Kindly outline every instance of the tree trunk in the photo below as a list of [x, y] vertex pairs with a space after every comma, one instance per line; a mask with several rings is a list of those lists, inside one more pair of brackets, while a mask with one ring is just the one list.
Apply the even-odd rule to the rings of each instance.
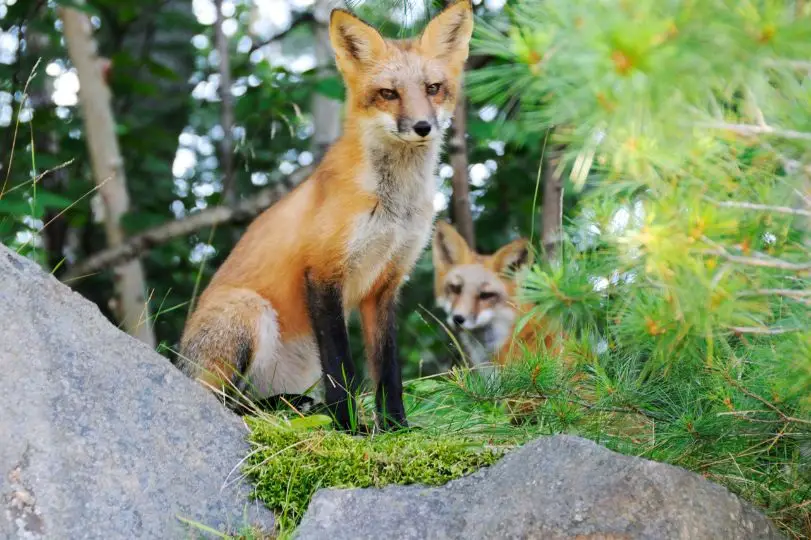
[[[123, 244], [125, 237], [120, 221], [130, 207], [122, 157], [119, 148], [110, 101], [110, 92], [103, 80], [97, 53], [97, 47], [91, 33], [90, 21], [84, 13], [72, 8], [61, 8], [60, 14], [64, 27], [64, 37], [70, 59], [76, 69], [80, 83], [79, 99], [85, 125], [85, 132], [95, 180], [104, 204], [104, 223], [108, 244], [113, 247]], [[114, 283], [119, 317], [126, 331], [151, 346], [155, 347], [155, 340], [147, 304], [145, 300], [145, 280], [141, 261], [137, 259], [114, 268]]]
[[562, 147], [550, 145], [544, 153], [542, 173], [543, 191], [542, 214], [542, 242], [545, 261], [557, 264], [560, 260], [560, 249], [562, 238], [562, 223], [563, 195], [564, 191], [562, 170], [560, 166], [560, 157], [563, 150]]
[[466, 117], [467, 111], [465, 94], [461, 86], [455, 109], [452, 130], [448, 148], [450, 163], [453, 170], [452, 181], [452, 214], [455, 227], [471, 248], [475, 250], [475, 234], [470, 202], [467, 147], [466, 142]]
[[[451, 204], [453, 222], [457, 230], [472, 249], [476, 249], [474, 224], [471, 209], [469, 190], [468, 160], [466, 139], [467, 101], [462, 82], [461, 80], [454, 115], [452, 130], [448, 148], [450, 163], [453, 170]], [[453, 1], [445, 0], [445, 5], [449, 6]]]
[[226, 204], [233, 204], [236, 199], [235, 173], [233, 163], [233, 149], [234, 105], [231, 90], [232, 83], [231, 79], [230, 58], [228, 43], [228, 39], [222, 28], [224, 17], [222, 13], [222, 0], [215, 0], [215, 7], [217, 11], [217, 16], [214, 29], [216, 46], [219, 59], [219, 73], [220, 77], [218, 93], [221, 101], [220, 120], [224, 135], [220, 143], [220, 168], [223, 175], [222, 186], [223, 192], [223, 198]]
[[[317, 92], [313, 96], [312, 108], [314, 127], [312, 150], [315, 164], [321, 159], [329, 147], [340, 135], [341, 129], [342, 103]], [[329, 20], [332, 9], [345, 6], [342, 0], [316, 0], [314, 8], [315, 28], [315, 51], [316, 65], [320, 77], [328, 73], [334, 73], [334, 55], [329, 36]]]

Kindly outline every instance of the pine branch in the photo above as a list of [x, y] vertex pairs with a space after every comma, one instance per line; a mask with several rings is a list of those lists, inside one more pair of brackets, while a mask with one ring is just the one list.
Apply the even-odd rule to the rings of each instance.
[[231, 205], [222, 205], [201, 211], [183, 219], [162, 224], [130, 238], [120, 245], [97, 252], [74, 266], [61, 280], [69, 282], [137, 258], [154, 247], [164, 244], [178, 237], [185, 236], [202, 229], [216, 225], [248, 221], [279, 200], [296, 185], [305, 179], [311, 173], [311, 168], [302, 168], [293, 173], [285, 183], [259, 192], [252, 197]]
[[757, 203], [753, 203], [741, 201], [718, 201], [705, 196], [706, 200], [721, 207], [746, 209], [764, 211], [809, 217], [811, 217], [811, 211], [791, 208], [792, 207], [766, 205]]
[[751, 398], [756, 400], [774, 412], [786, 423], [798, 423], [807, 425], [811, 425], [811, 421], [790, 416], [786, 414], [771, 402], [744, 387], [732, 378], [725, 374], [724, 377], [726, 381], [744, 394]]
[[[786, 173], [790, 175], [802, 173], [811, 177], [811, 165], [806, 164], [796, 159], [786, 156], [771, 145], [767, 143], [763, 143], [763, 146], [770, 151], [774, 153], [777, 158], [781, 163]], [[811, 202], [806, 196], [801, 196], [808, 205], [811, 206]]]
[[699, 125], [703, 127], [734, 132], [744, 136], [765, 135], [771, 135], [786, 139], [811, 141], [811, 133], [783, 129], [774, 127], [767, 125], [739, 124], [722, 122], [715, 122], [711, 123], [703, 123]]
[[811, 62], [807, 61], [795, 60], [787, 60], [767, 60], [766, 65], [773, 67], [788, 67], [795, 70], [799, 71], [803, 71], [811, 73]]
[[737, 295], [740, 297], [767, 296], [779, 296], [794, 300], [803, 304], [811, 306], [811, 290], [783, 289], [759, 289], [752, 291], [743, 291]]
[[771, 257], [757, 252], [757, 257], [740, 256], [730, 254], [724, 247], [702, 235], [702, 240], [706, 243], [711, 245], [715, 248], [707, 251], [706, 254], [720, 256], [731, 262], [750, 266], [800, 272], [811, 270], [811, 262], [803, 263], [794, 263]]
[[718, 255], [731, 262], [751, 266], [776, 269], [799, 272], [811, 270], [811, 262], [807, 263], [793, 263], [769, 257], [760, 258], [732, 255], [725, 251], [714, 250], [708, 253]]
[[770, 335], [781, 335], [802, 330], [798, 328], [772, 327], [741, 327], [735, 326], [733, 327], [729, 327], [729, 330], [741, 334]]

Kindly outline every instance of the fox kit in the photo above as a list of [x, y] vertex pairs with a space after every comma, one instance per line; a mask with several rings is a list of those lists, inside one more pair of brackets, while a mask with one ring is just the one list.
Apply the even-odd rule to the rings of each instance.
[[520, 238], [504, 246], [491, 256], [481, 255], [472, 250], [454, 228], [446, 222], [439, 221], [434, 234], [432, 250], [435, 273], [435, 294], [438, 306], [447, 313], [447, 322], [458, 334], [467, 357], [476, 366], [490, 362], [504, 365], [511, 357], [514, 341], [530, 346], [535, 346], [537, 338], [542, 336], [547, 347], [552, 345], [552, 337], [545, 333], [540, 321], [532, 320], [514, 337], [514, 330], [518, 317], [526, 311], [526, 307], [515, 302], [516, 280], [506, 274], [518, 272], [532, 264], [528, 241]]
[[345, 130], [310, 177], [251, 224], [201, 296], [198, 307], [188, 321], [181, 342], [181, 361], [186, 372], [217, 391], [230, 384], [259, 398], [282, 394], [303, 394], [322, 380], [326, 404], [342, 428], [351, 429], [356, 421], [353, 394], [358, 384], [350, 354], [345, 317], [356, 307], [360, 311], [369, 373], [376, 386], [376, 406], [384, 428], [407, 425], [402, 399], [402, 383], [396, 343], [395, 304], [401, 284], [429, 240], [434, 219], [435, 171], [444, 132], [450, 122], [473, 28], [473, 15], [469, 0], [463, 0], [450, 5], [430, 22], [420, 37], [412, 40], [386, 40], [374, 29], [344, 10], [332, 11], [329, 31], [337, 65], [347, 88]]

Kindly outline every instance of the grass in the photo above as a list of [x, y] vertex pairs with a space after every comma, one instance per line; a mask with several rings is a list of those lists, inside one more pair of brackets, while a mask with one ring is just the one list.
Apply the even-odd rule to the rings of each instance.
[[[355, 437], [332, 429], [328, 416], [300, 416], [291, 412], [260, 413], [247, 419], [253, 451], [245, 460], [244, 473], [256, 486], [255, 495], [277, 513], [280, 538], [289, 538], [305, 512], [312, 496], [320, 488], [356, 488], [403, 484], [440, 485], [492, 464], [509, 450], [537, 436], [566, 433], [589, 438], [617, 452], [681, 466], [724, 486], [761, 509], [790, 538], [808, 538], [811, 533], [811, 472], [800, 457], [802, 439], [786, 433], [797, 426], [786, 426], [764, 445], [761, 433], [751, 433], [753, 425], [744, 419], [713, 410], [687, 419], [693, 401], [684, 399], [691, 390], [658, 382], [657, 399], [649, 399], [645, 407], [628, 406], [626, 381], [609, 380], [612, 392], [604, 392], [606, 373], [598, 369], [579, 369], [577, 378], [549, 358], [529, 358], [496, 375], [484, 376], [459, 368], [443, 376], [407, 382], [405, 400], [412, 430]], [[373, 410], [373, 396], [364, 394], [360, 399], [362, 416]]]
[[201, 523], [178, 516], [179, 521], [188, 527], [188, 538], [192, 540], [196, 540], [202, 536], [204, 538], [218, 538], [224, 540], [270, 540], [276, 538], [276, 533], [270, 534], [255, 527], [247, 524], [240, 527], [235, 532], [222, 532]]
[[351, 435], [313, 424], [311, 420], [321, 418], [329, 423], [329, 417], [290, 417], [278, 414], [248, 418], [254, 449], [247, 459], [245, 472], [255, 484], [256, 496], [276, 512], [281, 538], [287, 537], [295, 529], [306, 510], [312, 496], [319, 488], [380, 487], [392, 484], [407, 484], [440, 485], [494, 463], [504, 452], [506, 446], [495, 445], [475, 434], [441, 433], [433, 429], [409, 429], [393, 433], [379, 433], [368, 437]]

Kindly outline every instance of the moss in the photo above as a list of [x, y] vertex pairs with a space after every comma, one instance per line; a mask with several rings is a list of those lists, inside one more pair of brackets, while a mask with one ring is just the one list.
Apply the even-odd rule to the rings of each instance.
[[255, 495], [277, 513], [281, 535], [286, 536], [298, 524], [316, 490], [322, 488], [379, 487], [391, 484], [412, 484], [439, 485], [473, 472], [496, 461], [504, 453], [501, 449], [485, 447], [482, 441], [458, 435], [447, 435], [421, 430], [409, 430], [366, 437], [357, 437], [322, 427], [313, 427], [313, 417], [308, 417], [305, 425], [297, 425], [278, 415], [247, 419], [251, 429], [251, 441], [255, 448], [247, 460], [246, 473], [256, 486]]

